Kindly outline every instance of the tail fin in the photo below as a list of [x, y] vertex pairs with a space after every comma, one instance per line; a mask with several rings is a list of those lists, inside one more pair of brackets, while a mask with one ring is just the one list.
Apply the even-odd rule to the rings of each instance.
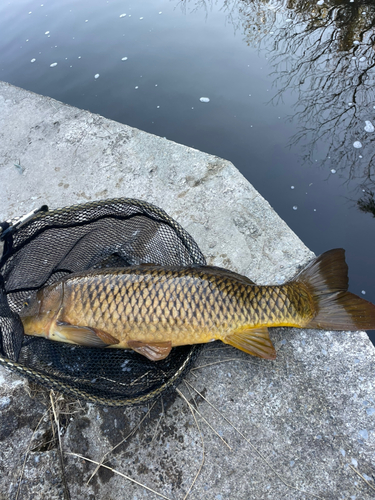
[[304, 284], [310, 292], [316, 307], [317, 313], [313, 320], [305, 327], [312, 328], [344, 330], [375, 330], [375, 305], [347, 291], [348, 287], [348, 267], [346, 263], [343, 249], [333, 249], [319, 256], [304, 268], [295, 280]]

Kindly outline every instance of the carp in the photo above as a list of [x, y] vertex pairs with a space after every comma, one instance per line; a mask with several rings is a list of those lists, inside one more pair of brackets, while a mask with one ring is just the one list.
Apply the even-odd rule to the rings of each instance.
[[343, 249], [333, 249], [314, 259], [293, 279], [281, 285], [256, 286], [249, 278], [225, 269], [210, 266], [170, 267], [148, 264], [119, 268], [93, 270], [68, 275], [61, 280], [38, 291], [34, 300], [24, 306], [20, 314], [26, 335], [33, 335], [84, 346], [132, 349], [152, 360], [163, 360], [175, 346], [203, 343], [220, 340], [252, 355], [268, 359], [275, 359], [276, 353], [268, 332], [268, 327], [288, 326], [292, 327], [343, 330], [375, 329], [375, 306], [348, 291], [348, 271]]

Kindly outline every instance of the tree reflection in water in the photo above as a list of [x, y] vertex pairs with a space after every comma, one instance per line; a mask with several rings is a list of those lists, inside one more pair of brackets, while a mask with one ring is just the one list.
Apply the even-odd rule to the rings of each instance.
[[[318, 157], [322, 165], [341, 173], [349, 181], [356, 179], [355, 188], [369, 192], [375, 190], [374, 162], [375, 158], [375, 71], [375, 4], [369, 1], [348, 0], [344, 2], [337, 0], [320, 1], [294, 0], [283, 2], [255, 0], [232, 1], [228, 0], [223, 2], [222, 8], [227, 14], [228, 19], [237, 30], [240, 26], [249, 45], [270, 51], [276, 92], [272, 100], [275, 105], [287, 90], [293, 89], [298, 96], [291, 119], [299, 121], [299, 131], [290, 139], [290, 146], [302, 145], [304, 161], [311, 161]], [[211, 2], [200, 0], [193, 2], [180, 2], [185, 8], [188, 4], [195, 10], [203, 8], [209, 12]], [[358, 201], [359, 208], [363, 205]]]
[[294, 88], [298, 93], [296, 112], [292, 118], [299, 120], [300, 130], [291, 140], [291, 145], [304, 140], [305, 160], [312, 160], [315, 153], [324, 141], [328, 151], [322, 162], [345, 174], [348, 180], [359, 179], [359, 188], [373, 189], [374, 184], [375, 133], [372, 125], [375, 101], [374, 72], [375, 58], [374, 49], [375, 39], [374, 22], [375, 6], [360, 2], [351, 2], [344, 4], [334, 1], [318, 6], [312, 2], [302, 1], [285, 4], [290, 13], [291, 22], [285, 23], [275, 32], [272, 62], [274, 66], [275, 85], [279, 88], [274, 99], [278, 99], [287, 88]]
[[375, 205], [374, 192], [370, 191], [369, 191], [361, 198], [357, 201], [357, 205], [360, 211], [364, 212], [365, 213], [371, 213], [375, 218]]

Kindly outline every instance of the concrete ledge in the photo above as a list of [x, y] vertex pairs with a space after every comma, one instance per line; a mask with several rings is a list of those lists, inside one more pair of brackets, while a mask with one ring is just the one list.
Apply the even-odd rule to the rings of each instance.
[[[375, 352], [366, 334], [359, 332], [327, 332], [291, 329], [274, 329], [271, 334], [278, 352], [275, 363], [256, 359], [221, 344], [208, 346], [196, 364], [201, 367], [188, 375], [188, 381], [216, 406], [250, 442], [233, 429], [206, 401], [198, 397], [198, 409], [231, 447], [231, 452], [204, 422], [200, 423], [205, 443], [205, 461], [200, 474], [188, 498], [222, 500], [313, 498], [312, 494], [325, 499], [355, 498], [365, 500], [374, 498], [374, 491], [375, 411], [373, 388]], [[0, 82], [0, 169], [2, 192], [0, 199], [0, 220], [20, 215], [45, 203], [53, 208], [89, 200], [123, 196], [144, 199], [163, 208], [190, 232], [211, 264], [223, 266], [244, 274], [259, 283], [279, 283], [289, 278], [313, 255], [230, 162]], [[203, 459], [200, 434], [185, 401], [177, 394], [157, 403], [138, 431], [108, 457], [112, 467], [172, 499], [183, 499]], [[29, 398], [29, 384], [0, 367], [0, 500], [14, 497], [24, 455], [36, 426], [44, 411], [43, 400]], [[65, 424], [63, 448], [96, 460], [125, 437], [130, 429], [140, 421], [147, 409], [139, 408], [124, 410], [83, 405]], [[72, 498], [89, 499], [130, 498], [157, 498], [154, 494], [103, 468], [87, 486], [93, 466], [75, 457], [66, 456], [66, 472]], [[27, 458], [19, 499], [62, 498], [61, 472], [56, 450], [43, 451], [43, 446], [37, 445]], [[40, 440], [50, 434], [49, 419], [43, 423]], [[192, 401], [194, 392], [182, 383], [179, 389]]]

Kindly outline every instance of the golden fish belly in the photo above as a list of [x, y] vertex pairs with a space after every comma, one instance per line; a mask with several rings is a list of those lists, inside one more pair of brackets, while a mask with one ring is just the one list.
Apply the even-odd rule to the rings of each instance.
[[203, 268], [182, 268], [177, 270], [161, 268], [147, 268], [143, 267], [112, 272], [100, 272], [70, 278], [64, 281], [63, 300], [56, 320], [79, 326], [86, 326], [104, 331], [116, 338], [120, 342], [114, 347], [126, 347], [128, 341], [157, 342], [171, 341], [173, 346], [208, 342], [212, 339], [224, 339], [234, 331], [244, 326], [248, 328], [263, 326], [283, 325], [302, 326], [310, 320], [311, 314], [303, 318], [306, 298], [301, 299], [301, 289], [293, 293], [290, 285], [262, 287], [239, 281], [228, 273], [223, 276], [218, 272], [211, 273]]

